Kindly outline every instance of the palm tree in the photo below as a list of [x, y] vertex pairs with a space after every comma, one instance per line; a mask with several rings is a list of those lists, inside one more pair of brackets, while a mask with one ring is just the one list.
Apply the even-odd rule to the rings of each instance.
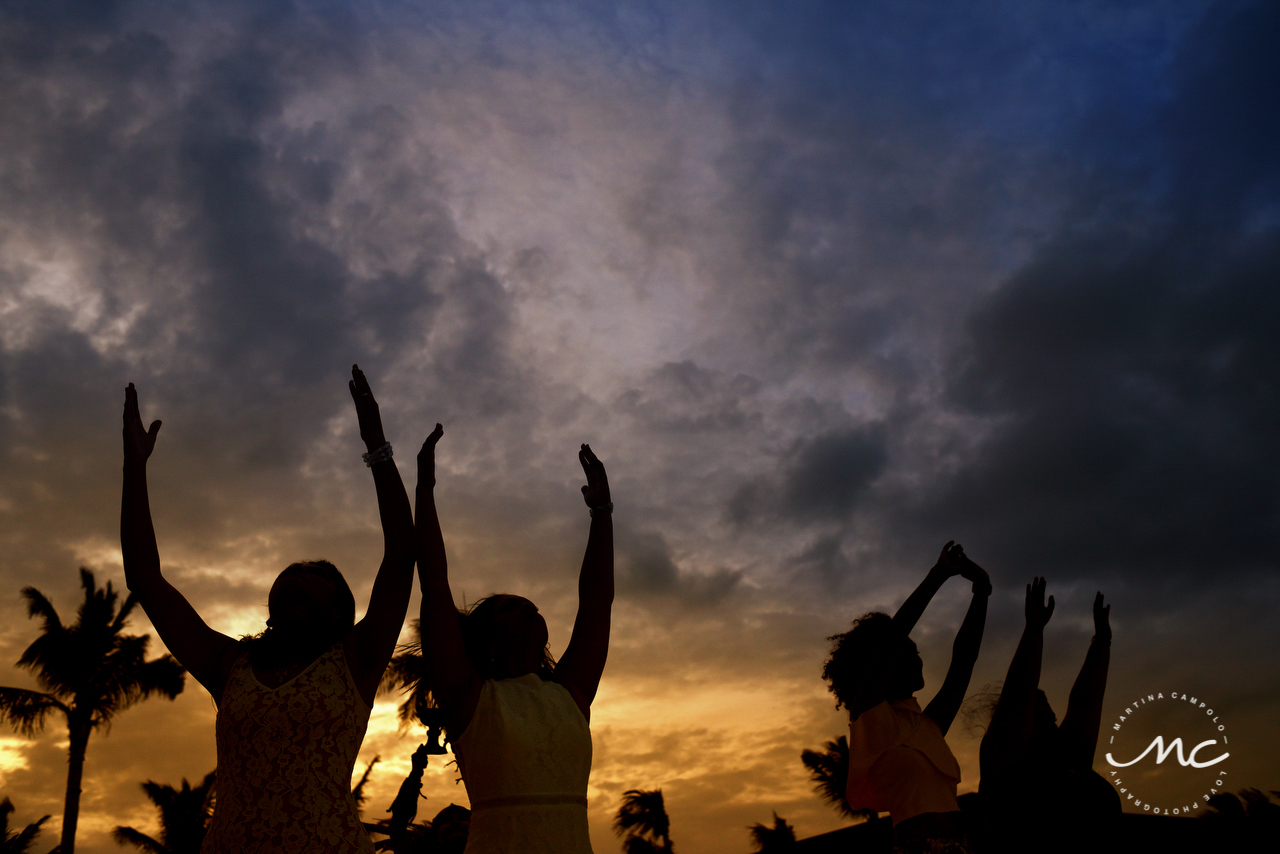
[[[837, 740], [825, 742], [823, 753], [806, 749], [802, 751], [801, 760], [809, 771], [815, 790], [823, 800], [844, 816], [851, 818], [868, 817], [868, 812], [854, 809], [847, 800], [846, 791], [849, 769], [849, 749], [846, 736], [840, 735]], [[870, 817], [874, 818], [875, 814], [871, 812]]]
[[399, 652], [391, 660], [379, 686], [379, 693], [389, 693], [400, 688], [408, 694], [398, 707], [397, 714], [402, 732], [415, 722], [428, 729], [427, 754], [432, 755], [442, 755], [447, 752], [440, 742], [443, 728], [441, 714], [427, 692], [420, 689], [424, 666], [421, 650], [421, 632], [420, 619], [411, 621], [411, 638], [409, 642], [399, 647]]
[[380, 755], [375, 755], [373, 759], [368, 763], [364, 772], [361, 778], [353, 788], [351, 794], [357, 808], [358, 813], [362, 813], [366, 798], [364, 788], [368, 781], [374, 766], [381, 761]]
[[6, 796], [0, 803], [0, 854], [27, 854], [30, 846], [40, 831], [42, 824], [51, 817], [47, 814], [35, 822], [26, 826], [21, 832], [14, 832], [9, 830], [9, 816], [15, 809], [10, 799]]
[[397, 716], [403, 730], [414, 722], [422, 723], [418, 719], [417, 687], [423, 673], [423, 657], [421, 653], [421, 633], [420, 620], [411, 620], [410, 628], [411, 634], [410, 641], [398, 647], [398, 652], [390, 661], [379, 687], [379, 693], [389, 693], [397, 689], [405, 689], [408, 696], [398, 707]]
[[629, 790], [624, 793], [622, 804], [615, 818], [614, 829], [616, 835], [625, 836], [623, 850], [629, 854], [648, 854], [652, 852], [664, 852], [668, 854], [672, 851], [672, 842], [669, 836], [669, 823], [661, 790], [649, 791]]
[[159, 841], [131, 827], [117, 826], [111, 835], [119, 845], [130, 844], [150, 854], [198, 854], [206, 833], [212, 813], [215, 777], [217, 771], [208, 773], [200, 785], [193, 788], [184, 777], [181, 790], [149, 780], [141, 785], [146, 795], [159, 810], [161, 830]]
[[44, 727], [46, 716], [55, 711], [64, 715], [69, 731], [69, 759], [60, 854], [73, 854], [87, 739], [93, 730], [108, 724], [116, 713], [159, 692], [173, 700], [183, 689], [185, 671], [169, 654], [148, 662], [145, 658], [150, 637], [126, 635], [121, 632], [136, 600], [130, 595], [116, 611], [117, 594], [109, 582], [100, 590], [90, 569], [79, 569], [85, 596], [73, 625], [64, 625], [47, 597], [32, 586], [22, 589], [30, 617], [42, 618], [41, 634], [24, 652], [16, 664], [34, 673], [44, 692], [0, 686], [0, 716], [25, 735], [31, 736]]
[[773, 811], [774, 825], [770, 827], [760, 823], [750, 826], [749, 830], [753, 840], [757, 854], [774, 854], [788, 850], [796, 844], [795, 829]]

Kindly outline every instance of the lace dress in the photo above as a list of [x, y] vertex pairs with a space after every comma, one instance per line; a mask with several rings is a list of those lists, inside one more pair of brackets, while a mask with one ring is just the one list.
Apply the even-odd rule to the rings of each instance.
[[348, 668], [342, 644], [338, 643], [294, 678], [272, 690], [261, 684], [253, 673], [246, 653], [241, 654], [228, 678], [217, 713], [216, 732], [218, 762], [215, 812], [200, 854], [291, 854], [373, 852], [372, 842], [362, 826], [350, 792], [352, 769], [365, 733], [370, 710], [361, 697]]
[[466, 854], [591, 854], [586, 807], [586, 791], [593, 751], [588, 723], [568, 691], [558, 683], [544, 680], [535, 673], [513, 679], [484, 681], [472, 721], [452, 745], [471, 801], [472, 815]]

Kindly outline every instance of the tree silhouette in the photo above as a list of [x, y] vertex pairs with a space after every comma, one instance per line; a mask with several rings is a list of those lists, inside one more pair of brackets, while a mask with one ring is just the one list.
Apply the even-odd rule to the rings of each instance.
[[358, 813], [362, 813], [366, 798], [364, 791], [365, 786], [375, 765], [381, 761], [380, 755], [375, 755], [372, 760], [368, 763], [362, 776], [352, 790], [352, 798], [356, 805]]
[[48, 814], [35, 822], [27, 825], [21, 832], [14, 832], [9, 830], [9, 816], [15, 809], [10, 799], [6, 796], [0, 803], [0, 854], [27, 854], [31, 845], [36, 837], [40, 832], [41, 826], [50, 818]]
[[150, 854], [198, 854], [206, 833], [211, 816], [216, 772], [210, 772], [199, 785], [193, 788], [184, 777], [181, 789], [151, 781], [140, 784], [146, 795], [159, 810], [161, 830], [159, 841], [131, 827], [117, 826], [111, 834], [119, 845], [131, 844]]
[[378, 689], [380, 693], [389, 693], [399, 689], [408, 693], [397, 709], [397, 716], [402, 732], [415, 722], [428, 729], [428, 741], [425, 751], [430, 755], [442, 755], [447, 752], [440, 742], [442, 735], [442, 720], [440, 711], [435, 705], [428, 692], [422, 689], [421, 682], [424, 666], [421, 650], [421, 621], [416, 619], [411, 621], [409, 642], [400, 646], [388, 665]]
[[857, 810], [851, 807], [846, 796], [846, 792], [849, 769], [849, 750], [846, 737], [842, 735], [835, 740], [825, 742], [823, 753], [806, 749], [802, 751], [801, 760], [808, 770], [815, 789], [824, 802], [834, 807], [841, 815], [851, 818], [867, 817], [874, 818], [876, 814]]
[[750, 826], [749, 829], [757, 854], [773, 854], [790, 850], [796, 843], [794, 828], [783, 819], [779, 817], [775, 811], [773, 815], [774, 823], [772, 827], [760, 823]]
[[622, 804], [615, 818], [614, 829], [616, 835], [625, 836], [622, 849], [629, 854], [649, 854], [653, 852], [664, 852], [668, 854], [672, 851], [672, 842], [669, 836], [669, 823], [661, 790], [649, 791], [629, 790], [624, 793]]
[[0, 716], [27, 737], [42, 729], [49, 714], [58, 711], [65, 719], [69, 733], [69, 758], [60, 854], [73, 854], [87, 740], [93, 730], [108, 724], [116, 713], [159, 692], [173, 700], [183, 689], [185, 671], [169, 654], [148, 662], [145, 658], [150, 638], [121, 633], [136, 600], [130, 595], [116, 611], [117, 594], [109, 582], [100, 590], [90, 569], [79, 569], [85, 596], [73, 625], [64, 625], [47, 597], [32, 586], [22, 590], [30, 616], [42, 618], [41, 634], [24, 652], [16, 664], [32, 672], [45, 692], [0, 686]]
[[408, 696], [397, 708], [397, 716], [402, 729], [416, 722], [425, 725], [418, 714], [418, 686], [423, 674], [424, 665], [421, 650], [421, 631], [420, 620], [414, 619], [410, 625], [410, 641], [398, 647], [397, 653], [390, 661], [379, 686], [379, 693], [389, 693], [399, 689], [406, 689]]

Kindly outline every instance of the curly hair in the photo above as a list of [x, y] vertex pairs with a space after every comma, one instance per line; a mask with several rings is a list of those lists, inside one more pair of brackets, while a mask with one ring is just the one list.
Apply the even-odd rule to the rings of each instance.
[[848, 631], [828, 637], [833, 643], [830, 654], [823, 666], [822, 676], [829, 684], [829, 690], [836, 696], [836, 709], [843, 707], [852, 712], [860, 687], [879, 678], [891, 666], [895, 651], [903, 639], [903, 633], [893, 624], [891, 616], [881, 612], [870, 612], [855, 620]]
[[[492, 622], [495, 609], [499, 602], [510, 594], [491, 594], [472, 603], [469, 607], [459, 610], [459, 620], [464, 648], [473, 667], [482, 680], [493, 678], [494, 652], [492, 638]], [[554, 673], [556, 663], [548, 644], [544, 649], [541, 663], [537, 672], [545, 680], [550, 679]]]

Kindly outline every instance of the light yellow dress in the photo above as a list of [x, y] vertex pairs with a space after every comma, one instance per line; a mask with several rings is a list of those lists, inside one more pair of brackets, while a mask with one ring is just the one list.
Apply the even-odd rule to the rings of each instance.
[[200, 854], [372, 854], [374, 845], [361, 823], [350, 789], [352, 770], [365, 733], [370, 710], [361, 697], [346, 662], [343, 645], [339, 642], [290, 681], [271, 690], [255, 677], [247, 653], [242, 653], [230, 672], [216, 718], [217, 766], [215, 811]]
[[890, 703], [883, 702], [865, 711], [850, 724], [849, 748], [850, 762], [847, 799], [855, 809], [871, 809], [890, 812], [894, 827], [909, 818], [928, 813], [948, 813], [958, 811], [957, 786], [960, 780], [960, 769], [938, 725], [922, 712], [916, 700], [911, 698]]
[[592, 744], [588, 723], [567, 689], [553, 681], [545, 681], [536, 673], [512, 679], [484, 681], [472, 721], [452, 744], [471, 802], [472, 816], [466, 854], [591, 854], [586, 807], [586, 792], [592, 757]]

